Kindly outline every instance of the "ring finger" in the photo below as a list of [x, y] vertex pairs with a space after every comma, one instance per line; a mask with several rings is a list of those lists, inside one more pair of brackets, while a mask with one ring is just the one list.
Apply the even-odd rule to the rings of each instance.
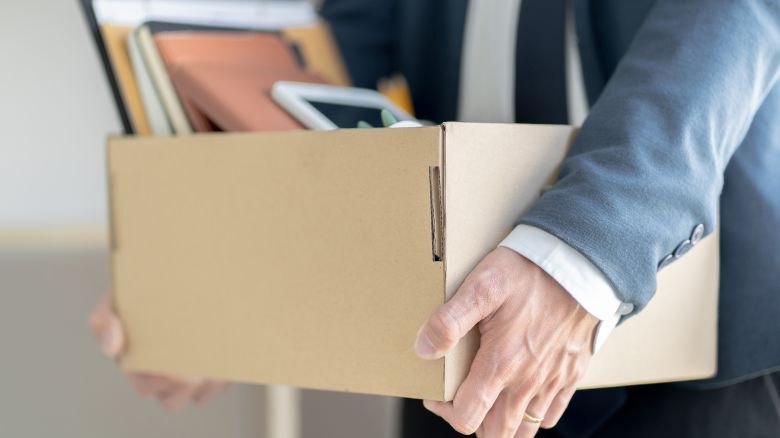
[[548, 388], [535, 396], [528, 405], [524, 413], [522, 421], [515, 435], [515, 438], [532, 438], [537, 432], [550, 406], [558, 392], [558, 388]]
[[208, 381], [203, 384], [193, 393], [191, 397], [192, 401], [196, 404], [203, 404], [214, 396], [222, 392], [228, 388], [229, 384], [230, 383], [218, 381]]

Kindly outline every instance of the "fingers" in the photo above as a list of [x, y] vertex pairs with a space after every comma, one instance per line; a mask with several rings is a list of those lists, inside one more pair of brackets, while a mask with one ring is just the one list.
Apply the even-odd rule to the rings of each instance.
[[451, 402], [425, 402], [425, 407], [441, 417], [460, 433], [469, 434], [477, 431], [480, 437], [528, 438], [536, 434], [540, 427], [552, 427], [558, 422], [588, 364], [591, 354], [585, 346], [590, 344], [597, 319], [581, 309], [574, 298], [539, 267], [511, 250], [498, 249], [489, 254], [466, 279], [453, 298], [437, 309], [419, 330], [415, 345], [417, 353], [423, 358], [434, 359], [444, 356], [463, 337], [479, 323], [480, 345], [470, 370]]
[[143, 397], [148, 398], [155, 398], [168, 392], [173, 384], [171, 380], [163, 376], [143, 374], [134, 374], [128, 374], [128, 378], [137, 393]]
[[[506, 388], [500, 394], [485, 417], [477, 422], [470, 423], [461, 419], [462, 412], [458, 410], [456, 400], [452, 402], [423, 401], [424, 406], [430, 411], [444, 419], [458, 432], [467, 435], [477, 432], [479, 437], [518, 438], [530, 438], [536, 435], [540, 427], [548, 429], [554, 427], [560, 419], [576, 389], [574, 386], [559, 391], [552, 383], [548, 389], [542, 391], [534, 396], [532, 390]], [[543, 421], [538, 422], [525, 418], [524, 414]]]
[[455, 418], [453, 402], [445, 402], [425, 400], [424, 399], [423, 404], [426, 409], [445, 420], [458, 432], [465, 435], [471, 435], [475, 430], [469, 425], [464, 425]]
[[464, 423], [457, 414], [456, 416], [456, 409], [453, 402], [445, 402], [424, 400], [423, 404], [426, 409], [445, 420], [456, 431], [464, 435], [470, 435], [478, 431], [478, 425]]
[[156, 400], [168, 411], [178, 411], [185, 407], [189, 402], [196, 404], [202, 404], [224, 391], [230, 386], [228, 382], [199, 379], [185, 379], [149, 374], [129, 374], [128, 377], [136, 391], [142, 396]]
[[424, 359], [437, 359], [443, 357], [464, 336], [477, 324], [495, 311], [500, 305], [503, 299], [504, 292], [502, 276], [498, 270], [482, 269], [478, 266], [476, 270], [467, 278], [452, 298], [437, 309], [418, 331], [415, 347], [416, 353]]
[[572, 385], [560, 391], [555, 397], [549, 407], [545, 416], [545, 418], [541, 425], [542, 428], [549, 429], [555, 426], [561, 418], [576, 390], [576, 386]]
[[164, 408], [169, 411], [172, 412], [178, 411], [185, 407], [193, 395], [204, 382], [195, 382], [197, 383], [183, 384], [177, 384], [170, 388], [170, 391], [160, 397], [159, 401]]
[[517, 361], [509, 357], [501, 357], [497, 352], [486, 345], [478, 350], [467, 376], [457, 391], [453, 400], [452, 416], [443, 417], [447, 422], [459, 424], [464, 433], [471, 434], [478, 428], [496, 402], [509, 380], [514, 374]]
[[[130, 373], [128, 377], [132, 385], [141, 396], [157, 400], [162, 406], [171, 411], [176, 411], [181, 409], [189, 402], [200, 404], [204, 403], [229, 387], [227, 382], [198, 379], [185, 379], [159, 375], [139, 373]], [[125, 334], [120, 320], [113, 310], [111, 295], [106, 293], [90, 316], [89, 324], [105, 355], [115, 359], [122, 355], [126, 346]]]
[[93, 312], [90, 317], [90, 326], [94, 334], [101, 346], [103, 353], [110, 358], [116, 359], [123, 353], [125, 342], [125, 338], [121, 323], [119, 319], [113, 311], [110, 294], [106, 294]]
[[[549, 407], [558, 393], [557, 387], [543, 392], [534, 397], [524, 410], [520, 414], [520, 423], [514, 438], [530, 438], [536, 435], [537, 432], [548, 413]], [[541, 422], [533, 421], [538, 418]], [[524, 414], [532, 418], [525, 418]]]
[[213, 398], [225, 391], [230, 387], [230, 383], [219, 381], [208, 381], [203, 385], [192, 395], [191, 399], [195, 404], [200, 405], [204, 404]]
[[507, 388], [502, 392], [481, 426], [482, 434], [486, 437], [510, 438], [514, 436], [522, 419], [522, 415], [532, 395], [527, 392], [522, 392]]

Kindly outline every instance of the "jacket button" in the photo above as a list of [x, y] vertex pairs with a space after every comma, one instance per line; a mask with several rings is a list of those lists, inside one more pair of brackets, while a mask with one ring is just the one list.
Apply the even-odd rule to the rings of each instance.
[[704, 235], [704, 225], [702, 224], [698, 224], [693, 230], [690, 239], [691, 245], [695, 245], [699, 243], [703, 237]]
[[667, 266], [674, 260], [674, 256], [670, 254], [671, 255], [667, 255], [664, 259], [662, 259], [658, 266], [658, 270], [660, 270]]
[[686, 254], [691, 250], [693, 246], [690, 240], [684, 240], [675, 250], [674, 255], [675, 259], [679, 259], [680, 258]]

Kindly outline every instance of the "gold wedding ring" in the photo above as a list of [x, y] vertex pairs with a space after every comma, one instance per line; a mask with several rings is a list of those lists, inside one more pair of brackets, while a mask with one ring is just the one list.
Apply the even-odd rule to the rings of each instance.
[[539, 417], [534, 417], [528, 414], [529, 413], [524, 413], [523, 416], [524, 421], [525, 421], [529, 423], [537, 424], [541, 423], [544, 419]]

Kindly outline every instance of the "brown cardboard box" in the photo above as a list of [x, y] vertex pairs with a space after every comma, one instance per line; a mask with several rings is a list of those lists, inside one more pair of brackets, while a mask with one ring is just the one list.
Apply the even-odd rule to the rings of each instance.
[[[443, 400], [451, 399], [467, 371], [477, 343], [474, 332], [443, 360], [430, 362], [417, 359], [412, 346], [418, 327], [436, 307], [453, 294], [470, 269], [511, 230], [515, 221], [553, 178], [575, 131], [567, 126], [466, 124], [449, 122], [442, 127], [249, 134], [213, 134], [165, 138], [112, 138], [109, 147], [112, 213], [114, 288], [117, 309], [129, 333], [129, 348], [122, 362], [127, 369], [213, 377], [241, 381]], [[590, 387], [707, 377], [715, 372], [718, 240], [710, 236], [679, 262], [660, 273], [658, 297], [644, 313], [618, 328], [596, 359], [584, 385]]]

